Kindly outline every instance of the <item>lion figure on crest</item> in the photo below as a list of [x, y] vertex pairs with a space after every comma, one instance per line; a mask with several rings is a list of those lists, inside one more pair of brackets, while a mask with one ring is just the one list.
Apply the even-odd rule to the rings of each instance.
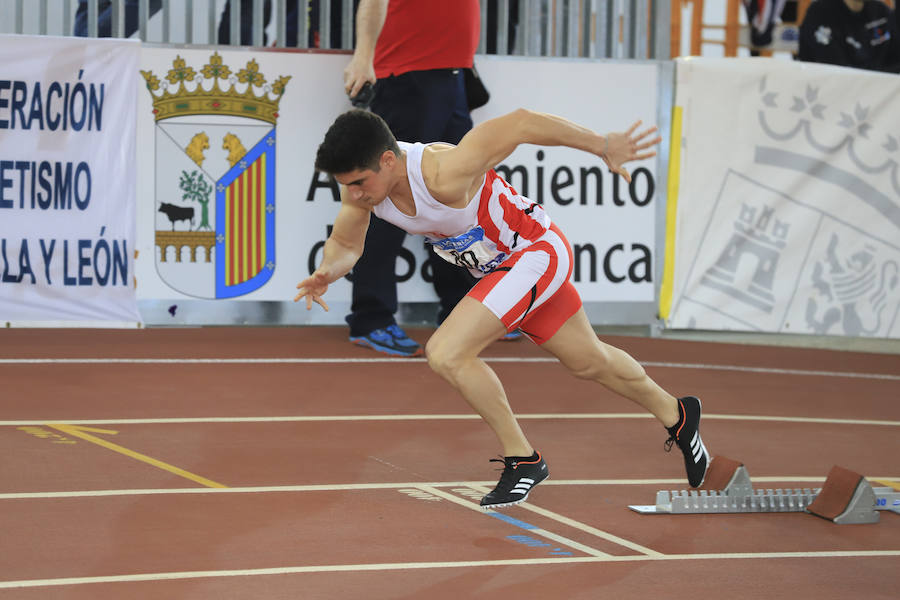
[[185, 149], [186, 154], [199, 166], [202, 166], [203, 161], [205, 160], [204, 151], [209, 148], [209, 139], [207, 133], [201, 132], [194, 135], [187, 147]]
[[227, 160], [230, 166], [234, 166], [246, 153], [246, 150], [237, 136], [231, 133], [224, 135], [222, 148], [229, 151], [228, 152]]

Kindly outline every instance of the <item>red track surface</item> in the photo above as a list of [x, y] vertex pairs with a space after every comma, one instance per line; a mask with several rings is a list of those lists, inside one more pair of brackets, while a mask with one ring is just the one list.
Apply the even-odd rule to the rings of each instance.
[[[640, 409], [594, 385], [572, 379], [553, 362], [492, 362], [532, 443], [546, 455], [553, 477], [533, 492], [528, 503], [504, 512], [505, 520], [476, 509], [477, 496], [499, 476], [486, 461], [499, 450], [491, 432], [422, 361], [342, 362], [275, 362], [279, 359], [376, 359], [380, 355], [347, 344], [343, 328], [206, 328], [127, 331], [6, 330], [0, 350], [0, 598], [242, 598], [613, 598], [620, 599], [706, 595], [731, 598], [896, 598], [900, 563], [900, 517], [883, 511], [878, 525], [841, 526], [804, 514], [638, 515], [628, 504], [653, 504], [657, 489], [684, 489], [682, 458], [661, 451], [666, 432]], [[676, 394], [697, 394], [704, 400], [704, 438], [711, 452], [742, 460], [758, 488], [818, 487], [834, 463], [874, 478], [899, 480], [900, 356], [620, 337], [606, 339], [632, 353], [661, 385]], [[546, 356], [529, 342], [494, 344], [487, 356], [531, 359]], [[248, 359], [228, 362], [139, 362], [120, 359]], [[428, 331], [412, 331], [424, 343]]]

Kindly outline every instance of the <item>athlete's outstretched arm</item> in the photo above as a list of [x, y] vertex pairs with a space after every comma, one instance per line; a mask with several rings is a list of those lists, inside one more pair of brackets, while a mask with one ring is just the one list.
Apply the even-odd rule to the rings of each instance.
[[349, 203], [346, 197], [346, 187], [342, 187], [342, 202], [331, 233], [324, 245], [322, 261], [316, 271], [297, 285], [298, 292], [294, 299], [295, 303], [305, 297], [307, 309], [311, 309], [313, 301], [328, 311], [328, 305], [321, 299], [330, 284], [349, 273], [362, 254], [367, 230], [370, 218], [370, 211]]
[[441, 162], [441, 170], [445, 175], [477, 177], [498, 164], [513, 152], [518, 145], [526, 143], [545, 146], [566, 146], [592, 153], [603, 159], [612, 171], [618, 173], [630, 182], [630, 174], [623, 165], [630, 161], [646, 159], [655, 156], [656, 152], [650, 149], [661, 141], [661, 136], [653, 136], [657, 129], [652, 127], [636, 133], [642, 122], [636, 122], [624, 132], [600, 135], [580, 125], [559, 116], [522, 109], [487, 121], [473, 128]]

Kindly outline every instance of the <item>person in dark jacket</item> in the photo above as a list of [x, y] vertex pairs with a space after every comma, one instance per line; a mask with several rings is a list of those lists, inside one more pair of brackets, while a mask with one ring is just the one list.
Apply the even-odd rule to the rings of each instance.
[[888, 6], [880, 0], [816, 0], [809, 7], [800, 28], [799, 59], [803, 61], [816, 62], [879, 71], [900, 72], [900, 43], [897, 38], [896, 21]]

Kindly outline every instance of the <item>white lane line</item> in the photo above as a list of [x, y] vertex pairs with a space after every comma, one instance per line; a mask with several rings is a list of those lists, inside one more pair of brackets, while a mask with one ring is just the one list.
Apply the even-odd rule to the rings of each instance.
[[[426, 362], [426, 358], [312, 358], [280, 358], [271, 358], [60, 358], [12, 358], [0, 359], [0, 365], [95, 364], [289, 364], [376, 364], [390, 363], [397, 364]], [[687, 363], [644, 361], [640, 364], [647, 367], [732, 371], [738, 372], [809, 376], [834, 377], [900, 381], [900, 374], [887, 374], [759, 367], [736, 365], [724, 365], [701, 363]], [[502, 363], [554, 363], [559, 361], [555, 358], [547, 357], [484, 357], [485, 362]]]
[[[0, 421], [0, 426], [39, 426], [51, 423], [64, 423], [68, 425], [120, 425], [248, 423], [379, 421], [460, 420], [477, 420], [482, 417], [474, 413], [464, 414], [397, 414], [375, 415], [312, 415], [245, 417], [191, 417], [119, 419], [69, 419], [62, 417]], [[709, 413], [702, 416], [707, 420], [758, 421], [822, 424], [888, 426], [894, 427], [900, 426], [900, 421], [894, 420], [853, 419], [760, 415], [738, 415]], [[649, 419], [654, 418], [650, 413], [524, 413], [516, 415], [518, 419], [542, 420], [641, 419]]]
[[[527, 532], [552, 540], [557, 543], [579, 551], [590, 556], [601, 557], [611, 556], [609, 554], [546, 530], [534, 527], [527, 528]], [[454, 503], [484, 515], [487, 513], [477, 504], [431, 486], [421, 485], [417, 489], [419, 489]]]
[[[625, 547], [642, 554], [655, 557], [663, 555], [656, 551], [602, 530], [598, 529], [527, 502], [517, 505], [517, 506], [536, 513], [553, 520], [597, 537]], [[480, 492], [485, 493], [489, 492], [491, 488], [473, 485], [472, 488]], [[541, 485], [550, 481], [542, 482]]]
[[815, 370], [790, 369], [780, 368], [756, 367], [737, 365], [726, 365], [656, 362], [649, 361], [640, 363], [644, 366], [654, 367], [711, 370], [734, 371], [740, 372], [808, 376], [838, 377], [900, 381], [900, 374], [884, 374]]
[[[331, 484], [290, 485], [286, 486], [255, 486], [220, 488], [197, 487], [193, 488], [121, 489], [39, 492], [14, 492], [0, 493], [0, 500], [82, 498], [126, 496], [192, 494], [288, 493], [330, 491], [388, 490], [427, 486], [437, 488], [492, 486], [495, 482], [489, 481], [447, 482], [419, 482]], [[666, 486], [668, 490], [685, 488], [685, 479], [660, 478], [658, 479], [607, 479], [573, 480], [551, 479], [541, 483], [541, 486], [649, 485]], [[790, 476], [753, 476], [753, 483], [822, 483], [826, 477]], [[900, 482], [900, 476], [866, 476], [871, 482], [876, 480]], [[527, 502], [520, 506], [528, 506]]]
[[689, 560], [732, 560], [765, 559], [878, 558], [900, 556], [900, 550], [878, 551], [766, 552], [757, 553], [683, 554], [653, 556], [639, 555], [596, 557], [592, 556], [497, 560], [357, 564], [339, 565], [315, 565], [287, 567], [228, 570], [145, 573], [139, 574], [0, 581], [0, 589], [30, 588], [56, 586], [172, 580], [249, 576], [262, 576], [319, 573], [386, 571], [417, 569], [460, 568], [591, 563]]

